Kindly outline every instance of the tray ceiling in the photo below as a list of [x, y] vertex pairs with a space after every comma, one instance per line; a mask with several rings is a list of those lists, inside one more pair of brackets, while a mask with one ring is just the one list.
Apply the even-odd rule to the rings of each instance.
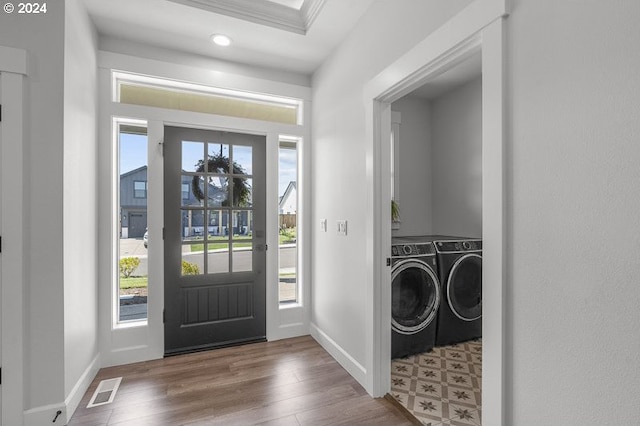
[[[150, 57], [178, 57], [170, 51], [254, 66], [309, 75], [322, 64], [355, 26], [374, 0], [100, 0], [79, 0], [84, 3], [100, 35], [99, 49]], [[211, 34], [225, 34], [234, 41], [230, 47], [215, 46], [211, 41]], [[156, 48], [164, 49], [161, 53]]]
[[245, 20], [251, 22], [301, 34], [306, 34], [326, 0], [167, 0], [169, 1], [204, 10]]

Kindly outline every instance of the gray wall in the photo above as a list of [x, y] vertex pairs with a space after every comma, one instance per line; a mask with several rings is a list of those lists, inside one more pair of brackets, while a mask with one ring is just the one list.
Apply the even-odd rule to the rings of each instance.
[[480, 77], [437, 98], [432, 101], [431, 131], [432, 153], [431, 160], [433, 192], [432, 196], [433, 216], [433, 233], [438, 234], [482, 238], [482, 83]]
[[640, 39], [640, 1], [630, 1], [514, 0], [507, 28], [508, 44], [508, 108], [507, 171], [508, 217], [507, 340], [509, 425], [590, 425], [607, 424], [638, 425], [640, 420], [640, 370], [637, 358], [640, 351], [640, 264], [639, 260], [640, 210], [640, 51], [637, 44]]
[[482, 234], [482, 86], [480, 76], [431, 100], [409, 95], [393, 103], [391, 109], [401, 113], [399, 149], [400, 169], [399, 173], [401, 221], [400, 229], [392, 231], [394, 236], [412, 236], [434, 234], [473, 237], [481, 238]]
[[398, 144], [399, 166], [398, 174], [399, 184], [399, 204], [401, 221], [399, 230], [393, 230], [393, 236], [411, 236], [432, 234], [433, 205], [432, 200], [432, 177], [431, 108], [428, 100], [415, 97], [407, 96], [393, 103], [392, 110], [401, 113], [401, 121]]

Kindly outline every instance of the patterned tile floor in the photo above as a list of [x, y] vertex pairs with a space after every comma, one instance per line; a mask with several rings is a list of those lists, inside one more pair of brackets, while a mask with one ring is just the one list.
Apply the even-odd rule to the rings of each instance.
[[405, 407], [426, 426], [442, 426], [446, 425], [457, 426], [481, 426], [482, 340], [476, 340], [443, 347], [435, 348], [430, 352], [392, 360], [391, 372], [391, 395]]

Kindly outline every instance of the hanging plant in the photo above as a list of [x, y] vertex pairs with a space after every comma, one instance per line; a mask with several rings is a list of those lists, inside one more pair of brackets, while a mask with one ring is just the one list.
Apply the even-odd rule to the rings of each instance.
[[[229, 165], [229, 158], [221, 154], [217, 154], [208, 156], [207, 163], [200, 159], [196, 165], [196, 173], [205, 173], [205, 165], [207, 166], [207, 170], [211, 173], [242, 175], [246, 174], [243, 168], [235, 162], [233, 162], [233, 167], [231, 171]], [[248, 182], [248, 179], [243, 177], [232, 177], [233, 191], [233, 207], [248, 207], [251, 201], [251, 187]], [[194, 176], [191, 185], [193, 194], [196, 199], [201, 202], [205, 199], [204, 191], [201, 187], [201, 176]], [[222, 200], [222, 206], [229, 206], [229, 199]], [[228, 193], [228, 187], [221, 188], [224, 192]]]
[[392, 222], [396, 222], [394, 223], [400, 222], [400, 218], [399, 209], [398, 203], [394, 200], [391, 200], [391, 216]]

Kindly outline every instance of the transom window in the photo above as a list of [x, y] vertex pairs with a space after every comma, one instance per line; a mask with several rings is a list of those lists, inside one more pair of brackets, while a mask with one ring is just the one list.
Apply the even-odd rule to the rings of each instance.
[[248, 92], [243, 92], [189, 83], [174, 81], [169, 81], [157, 78], [119, 72], [112, 72], [115, 87], [113, 101], [119, 103], [177, 110], [221, 115], [287, 124], [302, 124], [302, 100]]

